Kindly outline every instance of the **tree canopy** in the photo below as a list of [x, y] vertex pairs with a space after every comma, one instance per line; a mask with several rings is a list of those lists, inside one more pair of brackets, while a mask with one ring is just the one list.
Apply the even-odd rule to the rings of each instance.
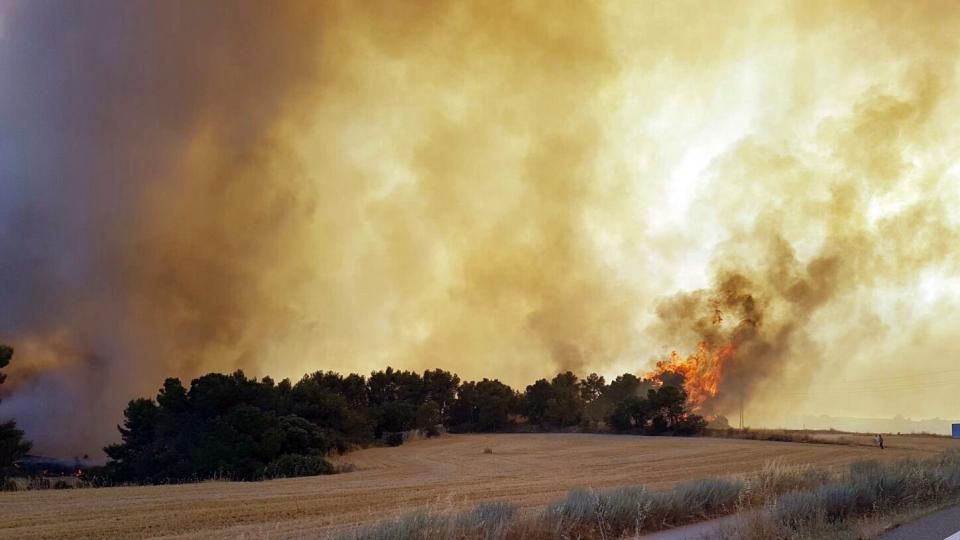
[[104, 449], [111, 459], [104, 471], [112, 481], [158, 483], [219, 477], [243, 480], [333, 472], [333, 468], [324, 458], [329, 454], [378, 443], [394, 445], [403, 443], [403, 433], [418, 430], [430, 437], [444, 430], [459, 432], [488, 432], [509, 430], [520, 421], [540, 430], [593, 429], [603, 424], [616, 431], [650, 434], [693, 434], [703, 429], [703, 419], [687, 410], [685, 392], [679, 387], [624, 374], [607, 384], [602, 376], [591, 374], [581, 381], [573, 372], [563, 372], [550, 379], [540, 379], [519, 393], [498, 380], [463, 381], [455, 374], [439, 369], [419, 373], [389, 368], [366, 375], [317, 371], [297, 381], [248, 378], [241, 370], [230, 374], [211, 373], [193, 380], [187, 389], [178, 378], [167, 379], [154, 399], [140, 398], [128, 403], [120, 429], [121, 441]]

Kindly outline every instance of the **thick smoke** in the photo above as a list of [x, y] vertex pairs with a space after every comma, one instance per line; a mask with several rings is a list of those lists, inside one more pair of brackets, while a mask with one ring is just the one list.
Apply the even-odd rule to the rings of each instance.
[[610, 186], [591, 181], [601, 131], [591, 111], [597, 92], [613, 73], [598, 12], [585, 8], [554, 9], [557, 21], [542, 18], [543, 6], [528, 4], [512, 11], [494, 7], [290, 2], [95, 2], [79, 4], [37, 2], [6, 7], [0, 66], [9, 75], [0, 102], [3, 133], [2, 273], [3, 295], [0, 334], [19, 350], [6, 412], [17, 416], [43, 451], [82, 452], [109, 440], [125, 400], [151, 392], [165, 375], [189, 376], [211, 369], [292, 375], [315, 369], [365, 370], [391, 363], [412, 367], [437, 366], [517, 379], [561, 368], [580, 369], [617, 358], [631, 330], [629, 291], [607, 276], [586, 222], [588, 209], [603, 206]]
[[251, 314], [274, 315], [278, 303], [265, 301], [264, 276], [288, 250], [298, 249], [296, 225], [311, 211], [299, 185], [303, 174], [288, 167], [276, 142], [277, 123], [300, 107], [308, 86], [321, 72], [313, 52], [321, 47], [317, 13], [305, 4], [154, 2], [28, 2], [5, 5], [0, 43], [0, 70], [7, 75], [0, 96], [2, 170], [0, 174], [0, 282], [2, 286], [0, 337], [16, 346], [16, 367], [11, 378], [13, 393], [4, 410], [20, 419], [41, 451], [87, 452], [113, 437], [113, 426], [127, 398], [149, 391], [168, 374], [194, 374], [204, 367], [230, 368], [236, 361], [223, 354], [246, 336]]
[[[495, 376], [517, 386], [561, 370], [644, 373], [648, 360], [674, 348], [682, 352], [704, 339], [735, 339], [741, 345], [714, 405], [720, 413], [739, 395], [776, 410], [829, 372], [852, 378], [899, 373], [908, 351], [926, 357], [932, 371], [950, 362], [951, 312], [960, 303], [956, 243], [960, 144], [949, 117], [957, 107], [956, 7], [938, 3], [876, 6], [765, 2], [739, 6], [523, 3], [507, 8], [476, 3], [318, 2], [37, 2], [0, 4], [0, 214], [0, 338], [17, 349], [0, 415], [16, 415], [42, 452], [87, 453], [111, 439], [125, 401], [153, 393], [164, 377], [238, 368], [283, 378], [319, 368], [362, 372], [385, 366], [453, 369], [466, 378]], [[942, 414], [933, 393], [923, 404], [878, 399], [884, 413]]]
[[[659, 304], [652, 334], [669, 343], [705, 343], [712, 347], [733, 345], [737, 350], [725, 367], [717, 395], [706, 406], [706, 411], [730, 413], [741, 399], [770, 396], [785, 408], [799, 401], [795, 392], [806, 390], [830, 353], [829, 326], [844, 324], [835, 316], [819, 317], [821, 308], [843, 309], [843, 303], [860, 302], [857, 308], [874, 320], [883, 309], [882, 296], [917, 283], [929, 271], [956, 277], [959, 270], [955, 247], [960, 235], [948, 209], [955, 201], [957, 178], [948, 178], [947, 167], [957, 167], [947, 159], [921, 167], [912, 152], [923, 139], [937, 140], [943, 133], [943, 120], [957, 100], [945, 92], [945, 81], [954, 79], [953, 66], [939, 65], [910, 70], [902, 86], [907, 92], [899, 96], [871, 90], [847, 114], [821, 122], [816, 143], [825, 146], [830, 154], [815, 156], [746, 139], [717, 160], [712, 170], [720, 190], [743, 177], [751, 178], [749, 191], [713, 191], [703, 199], [720, 218], [742, 212], [744, 208], [756, 209], [713, 253], [713, 286], [665, 299]], [[849, 338], [866, 342], [882, 340], [884, 332], [911, 332], [914, 328], [879, 328], [853, 328]], [[790, 240], [802, 245], [806, 241], [809, 255], [800, 257]], [[927, 317], [940, 317], [939, 306], [928, 306]], [[885, 201], [896, 201], [894, 210], [876, 210]], [[793, 384], [784, 397], [784, 380]], [[889, 382], [880, 386], [897, 388]]]

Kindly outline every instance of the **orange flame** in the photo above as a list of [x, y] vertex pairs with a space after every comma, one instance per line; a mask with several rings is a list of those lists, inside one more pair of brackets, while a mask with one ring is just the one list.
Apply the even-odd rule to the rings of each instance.
[[676, 373], [685, 376], [684, 388], [688, 395], [688, 402], [694, 411], [700, 411], [709, 398], [716, 397], [726, 365], [735, 354], [736, 348], [732, 343], [714, 350], [707, 342], [700, 342], [697, 352], [682, 360], [676, 351], [672, 352], [669, 360], [658, 361], [655, 370], [647, 374], [646, 378], [653, 378], [666, 373]]

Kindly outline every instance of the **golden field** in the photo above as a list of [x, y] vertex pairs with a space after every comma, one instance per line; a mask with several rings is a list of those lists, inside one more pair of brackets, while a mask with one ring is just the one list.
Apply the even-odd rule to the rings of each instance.
[[661, 489], [683, 480], [752, 472], [773, 459], [785, 464], [840, 465], [863, 458], [891, 459], [907, 456], [922, 457], [960, 443], [943, 437], [888, 436], [886, 451], [872, 447], [870, 436], [817, 435], [826, 439], [839, 439], [848, 444], [810, 444], [710, 438], [645, 437], [590, 434], [493, 434], [485, 435], [450, 435], [435, 439], [414, 441], [397, 448], [372, 448], [351, 453], [336, 460], [356, 465], [357, 471], [338, 475], [257, 482], [208, 482], [181, 485], [0, 493], [0, 538], [129, 538], [133, 537], [206, 538], [317, 537], [345, 527], [422, 508], [458, 508], [482, 501], [507, 500], [527, 509], [542, 506], [562, 496], [570, 488], [587, 487], [599, 488], [638, 484]]

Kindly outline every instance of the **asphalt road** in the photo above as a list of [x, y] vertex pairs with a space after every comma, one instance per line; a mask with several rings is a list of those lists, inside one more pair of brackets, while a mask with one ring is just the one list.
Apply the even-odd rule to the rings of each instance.
[[635, 539], [638, 540], [714, 540], [722, 538], [722, 531], [724, 526], [735, 524], [738, 516], [734, 515], [671, 529], [643, 535]]
[[879, 537], [879, 540], [960, 540], [960, 506], [945, 509], [926, 516], [918, 520], [902, 525]]

